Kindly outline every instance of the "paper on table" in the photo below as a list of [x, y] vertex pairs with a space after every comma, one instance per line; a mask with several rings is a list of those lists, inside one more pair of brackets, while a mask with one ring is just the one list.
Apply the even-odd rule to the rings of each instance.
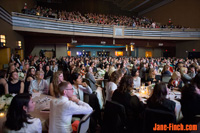
[[35, 93], [32, 93], [32, 98], [36, 97], [40, 97], [41, 93], [39, 92]]
[[174, 91], [172, 92], [176, 95], [181, 95], [181, 92], [179, 91]]

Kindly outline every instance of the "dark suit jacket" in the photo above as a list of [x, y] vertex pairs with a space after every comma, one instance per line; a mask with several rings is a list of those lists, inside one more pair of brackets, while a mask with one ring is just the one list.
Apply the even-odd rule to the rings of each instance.
[[50, 76], [51, 76], [50, 82], [52, 82], [53, 77], [53, 73], [50, 69], [47, 73], [45, 70], [44, 80], [45, 79]]

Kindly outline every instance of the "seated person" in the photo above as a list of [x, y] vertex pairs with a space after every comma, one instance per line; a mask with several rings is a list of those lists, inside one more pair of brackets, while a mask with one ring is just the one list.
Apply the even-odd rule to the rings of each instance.
[[52, 72], [57, 72], [58, 71], [58, 67], [55, 61], [52, 61], [52, 64], [50, 68]]
[[180, 68], [181, 78], [185, 84], [191, 82], [193, 77], [190, 77], [192, 76], [188, 74], [188, 68], [184, 67], [182, 67]]
[[181, 76], [179, 72], [177, 71], [175, 71], [172, 75], [171, 79], [169, 80], [168, 87], [172, 88], [170, 87], [174, 88], [172, 89], [180, 90], [183, 86], [184, 85], [182, 79], [181, 81]]
[[28, 69], [27, 75], [25, 81], [29, 82], [35, 79], [35, 68], [32, 67]]
[[53, 71], [50, 70], [50, 66], [48, 65], [46, 65], [45, 68], [44, 79], [48, 79], [46, 78], [50, 77], [50, 84], [52, 82], [53, 78]]
[[43, 79], [44, 77], [44, 72], [42, 71], [37, 71], [36, 74], [36, 79], [31, 81], [29, 88], [29, 93], [32, 94], [34, 92], [42, 92], [44, 94], [48, 94], [48, 85], [47, 81]]
[[17, 72], [15, 71], [14, 71], [10, 73], [10, 76], [8, 82], [8, 90], [9, 94], [15, 93], [16, 94], [25, 92], [24, 91], [24, 83], [19, 80], [19, 77]]
[[169, 69], [170, 69], [170, 66], [169, 65], [165, 65], [161, 73], [163, 77], [164, 75], [167, 76], [171, 76], [172, 75]]
[[7, 114], [5, 124], [3, 127], [3, 132], [5, 133], [9, 133], [13, 132], [18, 133], [42, 133], [42, 126], [41, 122], [39, 118], [35, 118], [31, 117], [30, 112], [33, 112], [35, 107], [35, 102], [33, 102], [30, 94], [17, 94], [12, 100], [9, 108]]
[[87, 66], [86, 68], [86, 72], [85, 79], [86, 77], [89, 81], [89, 84], [91, 85], [89, 85], [94, 92], [97, 88], [96, 85], [96, 81], [94, 76], [92, 67], [91, 66]]
[[84, 64], [81, 64], [80, 67], [81, 71], [80, 69], [80, 72], [83, 77], [86, 73], [85, 72], [85, 68]]
[[144, 106], [142, 102], [137, 96], [132, 93], [133, 87], [133, 77], [128, 75], [125, 75], [121, 80], [119, 84], [119, 86], [114, 92], [112, 98], [112, 100], [121, 104], [125, 107], [125, 109], [127, 117], [127, 121], [128, 125], [127, 124], [128, 132], [138, 132], [140, 131], [142, 127], [141, 128], [142, 122], [142, 118], [141, 116], [144, 110]]
[[58, 71], [54, 73], [52, 84], [51, 82], [49, 87], [50, 95], [54, 97], [59, 97], [58, 86], [60, 83], [65, 81], [63, 75], [62, 71]]
[[138, 70], [134, 68], [133, 67], [131, 74], [133, 77], [134, 87], [132, 88], [139, 88], [141, 85], [141, 78], [139, 76], [139, 70]]
[[16, 71], [16, 68], [14, 64], [12, 63], [10, 63], [8, 69], [6, 77], [7, 76], [6, 78], [8, 79], [10, 76], [11, 72]]
[[120, 81], [122, 77], [122, 74], [118, 71], [114, 71], [111, 75], [109, 80], [107, 84], [106, 85], [106, 100], [112, 101], [111, 100], [111, 96], [112, 98], [113, 93], [117, 88], [117, 86]]
[[25, 84], [24, 93], [28, 93], [29, 85], [30, 87], [30, 82], [35, 79], [35, 68], [32, 67], [28, 69], [27, 75], [25, 79], [25, 83], [23, 84]]
[[72, 119], [72, 115], [84, 114], [88, 114], [92, 112], [93, 109], [86, 103], [80, 100], [75, 96], [73, 94], [73, 90], [72, 85], [68, 82], [63, 82], [58, 85], [60, 96], [60, 97], [56, 99], [53, 99], [50, 104], [50, 112], [49, 117], [50, 115], [49, 122], [49, 133], [71, 133], [72, 131], [71, 121]]
[[162, 110], [165, 111], [170, 112], [175, 114], [175, 110], [176, 104], [175, 102], [168, 99], [166, 97], [168, 93], [168, 89], [166, 84], [161, 82], [162, 83], [157, 83], [154, 88], [152, 96], [147, 100], [147, 107], [154, 109]]
[[108, 72], [105, 73], [104, 79], [109, 79], [112, 73], [116, 70], [114, 66], [112, 64], [109, 68]]
[[77, 98], [83, 101], [84, 101], [84, 93], [92, 94], [92, 89], [89, 87], [90, 86], [85, 83], [87, 82], [82, 82], [82, 78], [80, 74], [76, 73], [73, 73], [71, 76], [73, 84], [72, 86], [74, 91], [73, 94], [77, 96]]
[[6, 79], [6, 70], [1, 70], [0, 73], [0, 96], [6, 94], [10, 93], [8, 91], [8, 85]]
[[181, 108], [183, 116], [187, 118], [191, 118], [197, 115], [200, 115], [200, 105], [199, 107], [200, 99], [200, 73], [196, 75], [194, 79], [192, 84], [189, 84], [185, 85], [182, 89], [181, 104]]
[[161, 81], [161, 77], [158, 75], [155, 74], [157, 73], [156, 70], [154, 68], [150, 68], [148, 77], [147, 78], [148, 85], [149, 84], [155, 83], [155, 84]]

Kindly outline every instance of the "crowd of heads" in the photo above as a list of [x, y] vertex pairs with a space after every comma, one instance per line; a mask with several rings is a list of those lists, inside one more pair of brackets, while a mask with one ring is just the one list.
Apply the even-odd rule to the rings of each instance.
[[[30, 77], [37, 80], [43, 80], [46, 73], [46, 68], [50, 66], [58, 66], [58, 71], [54, 72], [52, 76], [52, 81], [49, 82], [50, 86], [48, 94], [57, 97], [63, 96], [71, 97], [74, 95], [72, 85], [81, 85], [88, 86], [85, 82], [83, 83], [82, 76], [87, 75], [87, 73], [91, 73], [94, 77], [99, 74], [98, 70], [102, 70], [106, 72], [108, 77], [107, 78], [108, 82], [114, 82], [117, 86], [116, 91], [123, 94], [127, 92], [131, 94], [134, 87], [134, 84], [136, 77], [140, 77], [142, 82], [148, 85], [155, 84], [154, 90], [152, 94], [148, 100], [147, 99], [147, 104], [150, 103], [162, 104], [165, 99], [170, 87], [176, 88], [182, 92], [181, 100], [186, 101], [191, 98], [200, 97], [200, 69], [199, 65], [200, 61], [199, 59], [177, 58], [166, 58], [162, 57], [158, 58], [114, 57], [62, 57], [59, 59], [33, 56], [29, 56], [29, 58], [20, 62], [16, 60], [10, 62], [9, 67], [7, 71], [3, 70], [0, 72], [1, 78], [7, 79], [13, 81], [19, 80], [18, 73], [24, 73], [24, 77], [21, 80], [26, 84], [28, 78]], [[7, 120], [5, 124], [9, 129], [18, 130], [22, 127], [23, 122], [30, 124], [27, 120], [31, 118], [28, 112], [32, 112], [34, 110], [35, 104], [32, 100], [30, 94], [20, 91], [21, 94], [18, 95], [13, 98], [11, 105], [8, 111], [8, 115]], [[167, 84], [156, 78], [156, 76], [159, 72], [162, 77], [167, 75], [171, 77], [169, 83]], [[12, 120], [15, 117], [24, 120], [20, 123], [10, 124]], [[13, 110], [18, 110], [21, 115], [13, 114], [17, 112]], [[144, 72], [147, 77], [142, 77]], [[52, 71], [49, 67], [47, 71]], [[95, 68], [98, 68], [97, 72]], [[160, 70], [161, 67], [164, 70]]]
[[83, 23], [99, 24], [106, 25], [112, 25], [125, 26], [132, 27], [151, 28], [175, 28], [179, 29], [184, 28], [183, 26], [179, 25], [175, 25], [172, 23], [173, 22], [162, 25], [158, 22], [156, 22], [152, 19], [150, 19], [146, 17], [126, 16], [122, 15], [104, 14], [90, 13], [81, 13], [78, 11], [73, 11], [59, 10], [55, 10], [53, 9], [40, 6], [35, 6], [35, 8], [23, 10], [24, 13], [29, 14], [45, 17], [54, 18], [56, 19], [69, 21]]

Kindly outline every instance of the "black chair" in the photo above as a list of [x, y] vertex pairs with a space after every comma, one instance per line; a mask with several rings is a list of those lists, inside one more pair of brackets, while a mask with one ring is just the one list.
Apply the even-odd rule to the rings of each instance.
[[86, 133], [88, 130], [90, 123], [90, 119], [91, 115], [96, 111], [93, 111], [93, 112], [89, 114], [84, 116], [80, 121], [78, 128], [77, 133]]
[[104, 116], [102, 129], [102, 133], [122, 133], [126, 132], [126, 115], [124, 106], [116, 102], [112, 101], [106, 101], [106, 103], [104, 111]]
[[170, 79], [171, 79], [171, 75], [162, 75], [162, 82], [167, 83], [165, 84], [169, 83]]
[[176, 123], [176, 119], [175, 114], [161, 110], [152, 109], [146, 108], [145, 112], [144, 113], [144, 120], [143, 129], [143, 133], [151, 133], [156, 131], [153, 131], [153, 127], [155, 127], [155, 123], [160, 124], [166, 124], [168, 125], [170, 123]]

